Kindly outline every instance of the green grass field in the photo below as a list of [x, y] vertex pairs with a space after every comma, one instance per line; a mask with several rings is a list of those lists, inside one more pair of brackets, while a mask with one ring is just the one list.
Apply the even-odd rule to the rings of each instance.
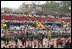
[[65, 48], [63, 46], [61, 47], [56, 47], [56, 46], [53, 48]]

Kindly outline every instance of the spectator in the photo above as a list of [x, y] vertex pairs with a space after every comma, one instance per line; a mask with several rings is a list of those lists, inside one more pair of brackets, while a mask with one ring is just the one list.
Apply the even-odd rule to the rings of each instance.
[[15, 38], [16, 46], [18, 42], [18, 38]]
[[63, 42], [63, 40], [59, 39], [60, 43], [59, 43], [62, 48]]
[[9, 41], [8, 37], [7, 40], [7, 46], [9, 42]]
[[65, 48], [70, 48], [70, 40], [69, 38], [65, 45]]
[[53, 41], [50, 41], [50, 48], [54, 48]]
[[15, 44], [15, 48], [18, 48], [17, 44], [16, 46]]
[[13, 44], [12, 46], [11, 44], [11, 48], [14, 48]]
[[10, 44], [9, 47], [10, 48], [11, 48]]
[[22, 42], [23, 47], [24, 45], [24, 43], [25, 41], [23, 37]]
[[56, 42], [57, 48], [59, 44], [59, 39], [57, 39]]

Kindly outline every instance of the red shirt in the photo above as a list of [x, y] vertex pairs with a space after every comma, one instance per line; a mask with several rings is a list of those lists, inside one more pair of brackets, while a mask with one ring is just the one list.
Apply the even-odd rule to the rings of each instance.
[[8, 34], [10, 33], [9, 31]]
[[23, 33], [23, 31], [20, 32]]
[[56, 43], [59, 43], [59, 40], [56, 40]]
[[13, 45], [12, 48], [14, 48]]
[[42, 44], [43, 44], [41, 40], [40, 42]]
[[63, 43], [63, 42], [60, 38], [60, 42]]
[[39, 46], [39, 43], [38, 44]]
[[44, 42], [47, 43], [47, 41]]

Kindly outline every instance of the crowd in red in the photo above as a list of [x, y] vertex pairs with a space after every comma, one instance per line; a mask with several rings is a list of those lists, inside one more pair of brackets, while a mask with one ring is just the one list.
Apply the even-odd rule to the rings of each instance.
[[[12, 16], [2, 15], [1, 18], [2, 21], [4, 19], [12, 21], [13, 20], [25, 21], [29, 21], [30, 19], [34, 21], [36, 20], [34, 17], [32, 17], [29, 19], [28, 17], [24, 16], [16, 17], [18, 16]], [[59, 21], [69, 22], [72, 20], [70, 19], [58, 19], [50, 17], [37, 17], [37, 21], [38, 19], [40, 22], [45, 20], [46, 21], [58, 21], [61, 20]]]

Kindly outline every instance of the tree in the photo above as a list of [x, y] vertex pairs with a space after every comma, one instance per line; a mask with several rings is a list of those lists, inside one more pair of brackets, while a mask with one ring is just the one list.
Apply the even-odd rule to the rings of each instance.
[[60, 7], [60, 11], [66, 15], [69, 15], [67, 14], [71, 13], [71, 9], [69, 9], [71, 6], [71, 1], [63, 1], [59, 4], [63, 6]]
[[43, 6], [42, 4], [42, 8], [44, 12], [45, 15], [45, 13], [48, 14], [56, 14], [56, 12], [58, 9], [59, 3], [58, 3], [51, 1], [52, 2], [47, 1]]
[[23, 12], [19, 9], [18, 9], [14, 11], [12, 12], [14, 13], [21, 13]]
[[41, 5], [43, 13], [44, 14], [49, 14], [53, 15], [51, 14], [56, 15], [56, 14], [59, 15], [67, 15], [68, 13], [68, 16], [71, 12], [71, 1], [63, 1], [59, 2], [51, 1], [50, 3], [48, 0], [45, 4]]
[[9, 8], [5, 7], [1, 8], [1, 10], [3, 10], [8, 13], [13, 12], [13, 10]]
[[25, 11], [25, 6], [24, 8], [25, 4], [26, 3], [22, 3], [22, 6], [21, 4], [19, 8], [22, 13], [26, 12]]

